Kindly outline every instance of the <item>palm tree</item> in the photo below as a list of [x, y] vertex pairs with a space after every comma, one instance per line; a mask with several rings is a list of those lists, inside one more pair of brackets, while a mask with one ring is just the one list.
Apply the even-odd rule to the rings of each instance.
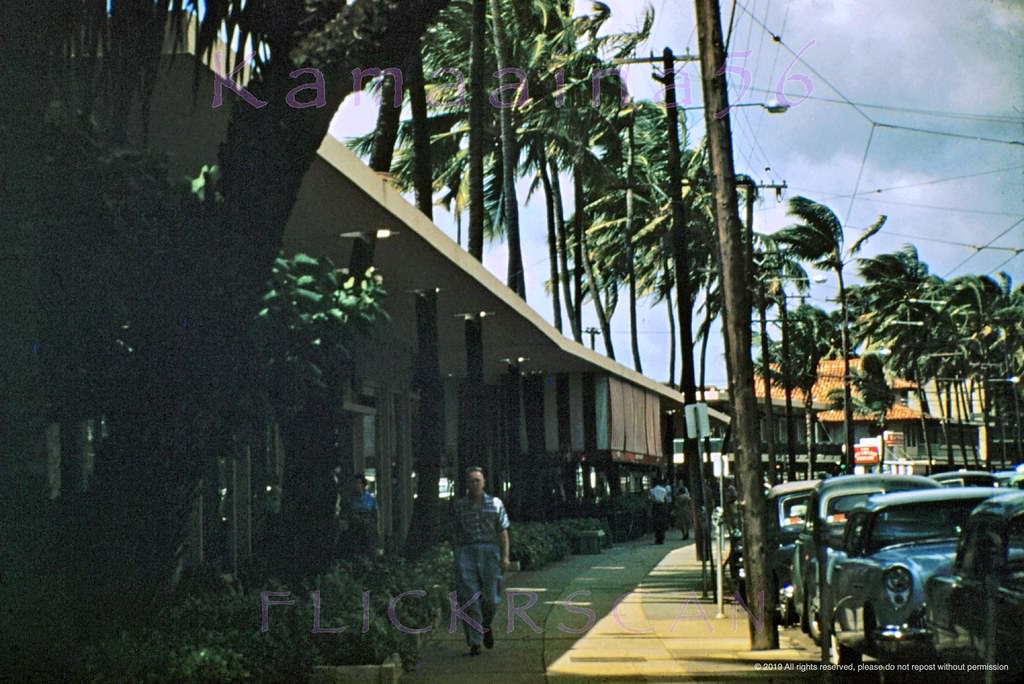
[[[210, 200], [194, 210], [188, 197], [166, 219], [183, 241], [201, 248], [172, 263], [149, 261], [156, 268], [126, 296], [134, 302], [168, 303], [166, 310], [150, 306], [142, 314], [154, 328], [166, 324], [166, 332], [145, 355], [164, 349], [162, 382], [140, 382], [121, 374], [107, 414], [115, 416], [102, 491], [87, 494], [113, 501], [125, 515], [117, 523], [132, 543], [128, 559], [110, 554], [115, 570], [64, 563], [50, 555], [61, 550], [61, 530], [72, 529], [52, 502], [39, 502], [21, 458], [5, 459], [2, 497], [12, 505], [17, 554], [53, 560], [54, 586], [78, 589], [101, 575], [120, 591], [124, 604], [143, 608], [171, 579], [181, 542], [182, 516], [193, 500], [202, 476], [216, 470], [216, 458], [239, 449], [232, 437], [245, 435], [258, 398], [253, 366], [260, 344], [250, 332], [301, 185], [341, 101], [352, 92], [351, 64], [381, 64], [387, 55], [402, 56], [446, 1], [361, 0], [304, 7], [299, 3], [206, 2], [83, 2], [44, 0], [27, 13], [5, 3], [1, 25], [4, 44], [22, 46], [1, 60], [5, 89], [3, 125], [7, 145], [0, 166], [5, 181], [0, 200], [5, 224], [44, 227], [40, 207], [52, 206], [52, 188], [71, 183], [72, 193], [101, 202], [116, 174], [73, 175], [46, 159], [66, 159], [59, 147], [76, 138], [93, 143], [80, 148], [82, 168], [104, 156], [125, 160], [126, 131], [146, 128], [148, 92], [157, 79], [164, 49], [170, 39], [184, 37], [179, 12], [197, 19], [198, 52], [208, 57], [223, 27], [244, 46], [250, 37], [255, 48], [246, 92], [255, 100], [274, 103], [258, 110], [239, 98], [233, 99], [227, 137], [219, 150], [220, 181]], [[29, 425], [10, 453], [34, 455], [35, 423], [48, 418], [40, 403], [60, 390], [23, 371], [8, 372], [6, 355], [4, 376], [15, 378], [13, 391], [28, 397], [29, 414], [0, 423]], [[317, 68], [325, 79], [324, 108], [303, 111], [285, 105], [297, 82], [288, 75], [297, 68]], [[0, 319], [25, 322], [29, 331], [47, 330], [49, 312], [28, 295], [27, 314]], [[130, 196], [159, 185], [150, 168], [116, 190]], [[68, 591], [65, 615], [84, 616], [93, 593]], [[54, 233], [48, 229], [18, 240], [25, 254], [38, 254]], [[326, 474], [305, 490], [296, 482], [289, 502], [331, 484]], [[182, 319], [172, 320], [187, 302], [198, 306], [188, 314], [189, 335], [182, 335]], [[31, 536], [23, 532], [37, 529], [44, 516], [48, 533]], [[199, 368], [208, 369], [201, 382], [187, 382]], [[29, 587], [20, 593], [52, 596], [51, 592]], [[14, 365], [36, 366], [34, 360], [17, 357]], [[203, 292], [217, 293], [215, 306], [206, 301]], [[45, 283], [41, 270], [28, 279]], [[95, 230], [109, 230], [112, 224], [95, 224]], [[61, 645], [74, 641], [57, 633]], [[145, 209], [172, 205], [164, 200]], [[176, 303], [160, 292], [177, 294]]]
[[802, 304], [791, 313], [788, 324], [790, 354], [781, 361], [788, 366], [793, 386], [801, 391], [803, 399], [805, 426], [805, 436], [808, 464], [808, 478], [813, 477], [816, 460], [814, 448], [814, 403], [813, 389], [818, 380], [818, 366], [832, 348], [831, 340], [835, 335], [835, 321], [824, 311], [809, 304]]
[[935, 329], [934, 306], [928, 302], [942, 302], [943, 280], [929, 273], [928, 265], [921, 261], [915, 248], [909, 245], [897, 252], [859, 260], [858, 270], [865, 283], [851, 299], [851, 314], [854, 336], [873, 345], [888, 347], [891, 352], [885, 364], [899, 376], [910, 379], [915, 383], [921, 410], [920, 424], [926, 453], [930, 462], [932, 455], [931, 442], [925, 414], [930, 412], [925, 390], [929, 376], [924, 374], [930, 366], [924, 362], [934, 354], [948, 353], [946, 333], [922, 334], [925, 328]]
[[850, 390], [851, 379], [849, 365], [850, 348], [845, 284], [843, 271], [848, 261], [857, 254], [866, 241], [883, 227], [886, 217], [882, 215], [858, 237], [848, 250], [844, 249], [844, 232], [838, 217], [828, 207], [801, 196], [790, 200], [789, 213], [801, 221], [775, 233], [775, 239], [791, 248], [798, 258], [809, 262], [818, 270], [831, 270], [836, 274], [842, 320], [841, 333], [844, 370], [844, 389], [845, 461], [848, 465], [852, 459], [853, 444], [852, 405]]
[[[806, 292], [809, 288], [809, 282], [805, 271], [791, 255], [780, 249], [773, 236], [758, 236], [762, 246], [755, 258], [755, 276], [759, 286], [754, 298], [760, 313], [760, 335], [762, 348], [761, 361], [761, 375], [765, 384], [765, 405], [769, 435], [769, 449], [770, 477], [774, 482], [775, 472], [775, 456], [772, 435], [774, 424], [772, 409], [771, 386], [775, 384], [776, 376], [769, 363], [772, 358], [767, 328], [767, 311], [773, 305], [779, 309], [782, 323], [782, 343], [786, 347], [780, 350], [784, 359], [788, 350], [788, 343], [785, 339], [788, 322], [785, 283], [794, 283], [798, 292]], [[785, 391], [786, 403], [785, 416], [790, 478], [795, 477], [796, 463], [792, 419], [791, 385], [784, 371], [780, 377]], [[780, 364], [779, 368], [785, 371], [785, 367]]]

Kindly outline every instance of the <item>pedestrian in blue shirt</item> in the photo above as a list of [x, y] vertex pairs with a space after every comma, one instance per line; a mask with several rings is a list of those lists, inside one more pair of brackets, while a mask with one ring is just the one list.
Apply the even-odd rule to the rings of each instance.
[[467, 495], [455, 503], [452, 533], [456, 570], [457, 594], [460, 606], [466, 606], [465, 613], [476, 625], [465, 621], [464, 628], [471, 655], [480, 655], [481, 642], [488, 649], [493, 648], [494, 640], [491, 624], [497, 607], [500, 603], [501, 573], [509, 567], [509, 518], [503, 502], [485, 492], [486, 481], [482, 468], [476, 466], [466, 469]]
[[349, 555], [353, 553], [361, 553], [370, 554], [375, 552], [377, 547], [377, 503], [374, 497], [367, 489], [367, 478], [361, 473], [355, 473], [351, 480], [351, 490], [344, 494], [339, 492], [336, 504], [336, 515], [338, 519], [338, 540], [342, 555]]

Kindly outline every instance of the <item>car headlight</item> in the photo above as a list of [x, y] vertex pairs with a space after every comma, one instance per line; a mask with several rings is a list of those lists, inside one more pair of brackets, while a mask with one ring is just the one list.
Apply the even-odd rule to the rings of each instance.
[[883, 578], [886, 588], [893, 593], [903, 593], [909, 591], [913, 582], [911, 574], [907, 568], [900, 566], [893, 566], [885, 571]]

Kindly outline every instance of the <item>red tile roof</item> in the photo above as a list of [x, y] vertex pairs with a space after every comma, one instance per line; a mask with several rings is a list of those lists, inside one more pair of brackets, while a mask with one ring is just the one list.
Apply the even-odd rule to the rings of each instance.
[[[829, 395], [833, 390], [843, 390], [843, 359], [824, 359], [819, 362], [818, 371], [818, 379], [812, 390], [815, 403], [827, 404]], [[929, 415], [900, 404], [896, 404], [887, 410], [885, 421], [899, 421], [920, 420], [923, 414], [926, 419], [932, 419]], [[842, 422], [844, 418], [842, 410], [827, 410], [817, 413], [818, 419], [825, 423], [834, 422]], [[917, 384], [902, 378], [893, 378], [889, 380], [891, 389], [898, 390], [917, 389]], [[765, 379], [758, 375], [755, 379], [755, 396], [761, 401], [765, 395]], [[784, 399], [784, 388], [772, 384], [771, 389], [771, 399]], [[855, 422], [875, 421], [874, 416], [868, 414], [854, 413]], [[803, 403], [803, 393], [798, 389], [793, 388], [792, 395], [794, 403]], [[861, 365], [861, 359], [853, 356], [850, 360], [851, 372], [859, 370]], [[855, 385], [850, 387], [853, 395], [858, 396], [858, 391]]]

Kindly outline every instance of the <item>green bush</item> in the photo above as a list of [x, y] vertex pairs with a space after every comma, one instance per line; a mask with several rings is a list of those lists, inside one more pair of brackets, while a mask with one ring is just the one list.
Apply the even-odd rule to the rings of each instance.
[[[435, 625], [440, 612], [439, 597], [452, 587], [453, 569], [451, 549], [440, 545], [413, 564], [396, 555], [348, 560], [293, 589], [268, 580], [263, 586], [240, 590], [213, 585], [178, 599], [149, 624], [125, 631], [89, 647], [84, 664], [85, 678], [92, 681], [183, 682], [303, 681], [315, 665], [359, 665], [380, 663], [397, 653], [408, 668], [418, 657], [416, 638], [397, 626], [416, 629]], [[295, 601], [292, 605], [269, 605], [267, 613], [266, 631], [262, 631], [262, 592], [288, 592], [287, 596], [267, 597], [275, 601]], [[397, 596], [410, 591], [423, 591], [425, 596], [409, 596], [391, 604]], [[313, 592], [319, 592], [319, 613], [316, 617]], [[320, 633], [313, 633], [315, 616], [319, 622]], [[323, 632], [341, 628], [341, 632]]]

